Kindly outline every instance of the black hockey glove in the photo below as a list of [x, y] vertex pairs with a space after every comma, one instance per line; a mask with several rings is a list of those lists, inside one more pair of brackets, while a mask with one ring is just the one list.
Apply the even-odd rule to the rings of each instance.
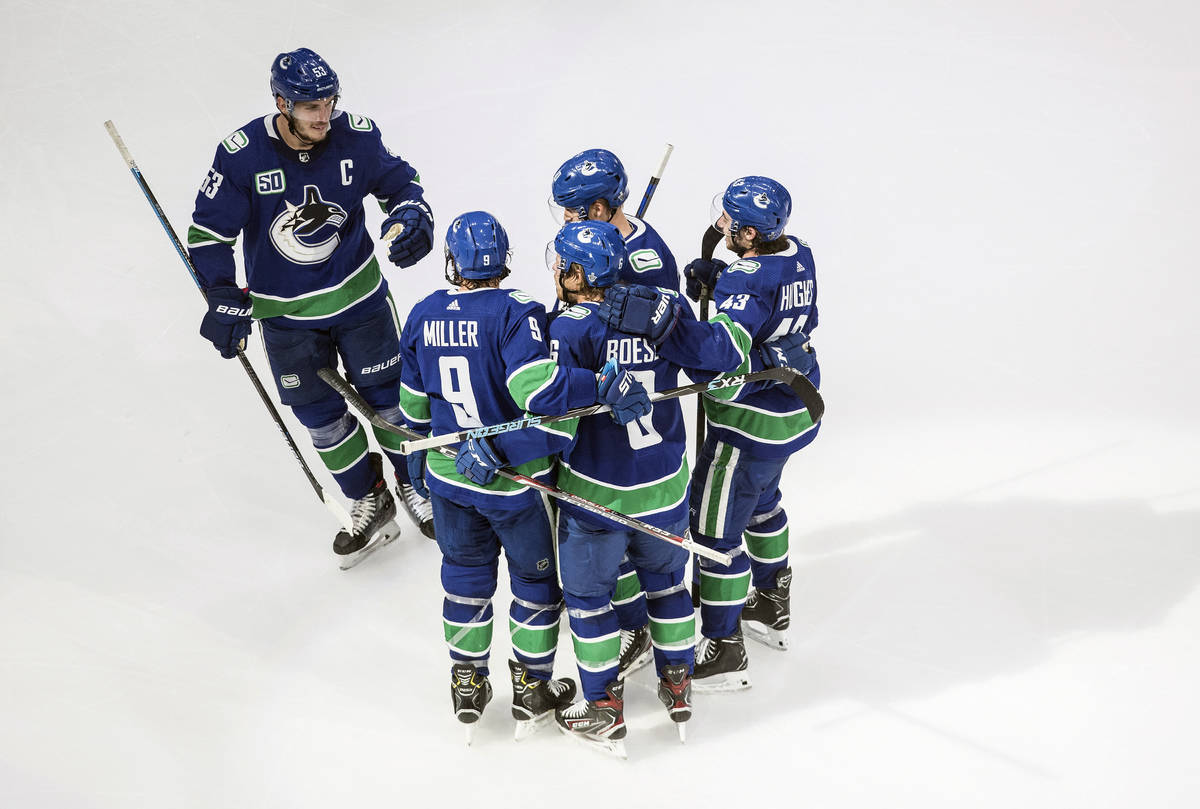
[[647, 415], [652, 411], [652, 405], [644, 385], [640, 382], [627, 370], [622, 370], [615, 359], [609, 359], [597, 378], [597, 395], [599, 403], [610, 405], [612, 418], [620, 425], [624, 425], [631, 421]]
[[243, 348], [245, 339], [250, 335], [252, 329], [251, 306], [250, 298], [246, 291], [235, 287], [215, 287], [207, 291], [209, 310], [205, 315], [200, 326], [200, 335], [211, 341], [223, 358], [232, 358], [236, 356], [239, 349]]
[[411, 267], [430, 252], [433, 242], [433, 217], [427, 204], [420, 200], [406, 200], [398, 205], [391, 216], [384, 221], [382, 227], [382, 238], [386, 241], [390, 239], [389, 258], [396, 266], [403, 268]]
[[461, 445], [456, 460], [456, 468], [459, 473], [470, 480], [480, 485], [486, 485], [490, 483], [496, 478], [498, 470], [506, 464], [486, 438], [480, 438], [470, 438]]
[[607, 289], [604, 301], [600, 303], [597, 313], [601, 319], [613, 328], [630, 334], [642, 336], [657, 347], [666, 338], [679, 321], [681, 307], [670, 294], [659, 289], [647, 286], [618, 284]]
[[803, 332], [797, 332], [783, 336], [775, 341], [761, 345], [757, 350], [763, 368], [782, 367], [789, 367], [805, 375], [811, 372], [816, 363], [816, 354], [809, 341], [809, 336]]
[[711, 293], [716, 284], [718, 276], [727, 266], [725, 262], [719, 260], [698, 258], [686, 265], [684, 271], [686, 294], [694, 301], [699, 301], [702, 287], [707, 287]]
[[416, 493], [427, 500], [431, 497], [425, 479], [425, 473], [427, 450], [417, 450], [406, 455], [406, 462], [411, 486]]

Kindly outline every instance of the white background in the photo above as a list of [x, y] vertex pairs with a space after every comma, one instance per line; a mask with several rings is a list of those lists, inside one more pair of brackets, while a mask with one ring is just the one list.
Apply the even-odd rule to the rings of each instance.
[[[51, 807], [329, 807], [461, 803], [482, 806], [709, 806], [747, 800], [800, 806], [1185, 807], [1200, 802], [1195, 750], [1200, 672], [1200, 431], [1196, 426], [1196, 268], [1198, 13], [1190, 2], [1047, 2], [661, 3], [161, 2], [2, 2], [2, 383], [0, 387], [0, 805]], [[697, 253], [711, 197], [738, 175], [763, 172], [786, 183], [795, 201], [790, 231], [810, 241], [818, 263], [822, 324], [816, 333], [829, 411], [820, 439], [793, 460], [785, 477], [795, 572], [791, 652], [751, 645], [752, 691], [697, 699], [688, 745], [680, 747], [643, 669], [628, 686], [629, 762], [606, 759], [548, 730], [517, 746], [510, 738], [503, 627], [492, 649], [497, 695], [469, 749], [449, 708], [436, 547], [413, 531], [358, 570], [340, 573], [328, 546], [334, 529], [236, 363], [223, 361], [197, 333], [203, 303], [101, 125], [113, 118], [180, 234], [218, 140], [271, 107], [266, 72], [274, 54], [303, 45], [317, 49], [341, 74], [344, 108], [374, 117], [390, 146], [420, 169], [441, 232], [455, 213], [484, 207], [501, 217], [517, 250], [513, 284], [550, 298], [541, 250], [555, 229], [544, 206], [553, 170], [578, 149], [604, 145], [625, 159], [635, 202], [668, 141], [677, 147], [649, 215], [684, 264]], [[441, 284], [440, 244], [417, 268], [386, 272], [402, 309]], [[574, 668], [565, 630], [559, 674]]]

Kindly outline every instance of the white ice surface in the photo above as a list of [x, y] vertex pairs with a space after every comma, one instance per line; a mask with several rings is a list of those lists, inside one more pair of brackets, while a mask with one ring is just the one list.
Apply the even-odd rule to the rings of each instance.
[[[1200, 716], [1200, 479], [1195, 310], [1200, 56], [1194, 3], [1101, 1], [610, 3], [226, 3], [4, 1], [0, 31], [3, 380], [0, 401], [0, 807], [48, 807], [613, 806], [1010, 807], [1194, 807], [1200, 802], [1195, 750]], [[178, 231], [186, 231], [195, 191], [219, 139], [270, 107], [265, 71], [273, 54], [302, 44], [320, 51], [341, 74], [345, 108], [374, 117], [392, 148], [419, 167], [441, 230], [455, 213], [484, 207], [504, 221], [518, 254], [514, 283], [549, 299], [541, 247], [555, 232], [544, 203], [556, 165], [581, 147], [608, 146], [626, 161], [635, 202], [668, 140], [677, 147], [649, 214], [683, 263], [696, 255], [711, 196], [739, 174], [769, 173], [793, 191], [792, 232], [810, 241], [819, 266], [822, 324], [816, 333], [829, 411], [820, 439], [792, 462], [785, 476], [796, 572], [791, 652], [751, 646], [752, 691], [698, 700], [686, 747], [678, 744], [643, 670], [628, 688], [629, 762], [608, 761], [546, 731], [517, 746], [510, 738], [502, 620], [492, 654], [498, 695], [469, 750], [449, 710], [436, 546], [412, 532], [360, 568], [342, 574], [328, 548], [333, 528], [236, 364], [224, 361], [196, 334], [202, 302], [100, 124], [113, 118]], [[411, 270], [386, 272], [402, 308], [441, 285], [441, 261], [432, 256]], [[573, 669], [565, 631], [560, 673]]]

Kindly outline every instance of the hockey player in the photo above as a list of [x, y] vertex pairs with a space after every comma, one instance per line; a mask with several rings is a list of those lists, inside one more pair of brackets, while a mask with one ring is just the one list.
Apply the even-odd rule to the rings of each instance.
[[624, 212], [624, 203], [628, 196], [628, 178], [623, 165], [615, 154], [605, 149], [587, 149], [570, 158], [559, 167], [552, 180], [552, 194], [548, 203], [557, 222], [599, 221], [611, 224], [619, 231], [627, 249], [628, 259], [617, 281], [680, 290], [680, 279], [676, 260], [659, 235], [647, 222]]
[[[587, 149], [570, 158], [559, 167], [552, 180], [552, 193], [548, 203], [557, 222], [605, 221], [618, 229], [629, 256], [615, 281], [680, 290], [680, 280], [675, 258], [657, 232], [647, 222], [624, 213], [624, 203], [628, 197], [628, 177], [623, 165], [615, 154], [605, 149]], [[621, 574], [613, 598], [621, 629], [621, 658], [620, 669], [622, 677], [648, 663], [651, 658], [651, 641], [647, 623], [646, 595], [628, 558], [621, 562]]]
[[[729, 567], [700, 560], [701, 640], [697, 650], [693, 684], [697, 691], [748, 688], [747, 661], [739, 619], [749, 589], [751, 560], [742, 549], [743, 537], [750, 555], [759, 561], [754, 578], [759, 591], [754, 619], [767, 628], [786, 627], [790, 570], [787, 566], [787, 520], [778, 486], [787, 458], [814, 439], [818, 429], [797, 396], [783, 384], [758, 384], [706, 396], [707, 435], [691, 481], [690, 512], [693, 537], [702, 544], [730, 553], [735, 558]], [[786, 365], [802, 372], [819, 385], [819, 368], [806, 336], [818, 324], [815, 271], [811, 250], [803, 241], [784, 235], [792, 204], [787, 189], [772, 179], [753, 175], [735, 180], [720, 198], [717, 225], [739, 260], [722, 270], [721, 264], [698, 259], [687, 266], [685, 276], [713, 286], [718, 315], [706, 323], [679, 316], [687, 307], [674, 296], [647, 287], [613, 287], [598, 312], [605, 321], [623, 331], [644, 335], [660, 354], [686, 366], [730, 373]]]
[[[576, 688], [572, 679], [552, 679], [562, 595], [557, 580], [548, 513], [538, 492], [495, 474], [505, 464], [535, 479], [549, 475], [552, 454], [564, 448], [571, 437], [553, 425], [464, 442], [455, 461], [436, 453], [410, 455], [410, 472], [417, 487], [428, 486], [442, 555], [443, 619], [451, 661], [451, 691], [456, 718], [469, 725], [477, 721], [491, 696], [488, 663], [500, 550], [505, 552], [513, 598], [508, 612], [514, 659], [509, 662], [518, 739], [574, 697]], [[412, 308], [403, 332], [401, 406], [405, 422], [416, 431], [441, 433], [508, 421], [529, 411], [549, 415], [601, 401], [611, 404], [616, 415], [627, 420], [644, 415], [651, 408], [644, 388], [629, 374], [610, 367], [603, 378], [590, 371], [558, 367], [546, 344], [546, 312], [524, 292], [499, 288], [508, 273], [508, 236], [492, 215], [477, 211], [457, 216], [446, 233], [446, 275], [454, 289], [434, 292]]]
[[[317, 376], [317, 371], [342, 359], [351, 383], [384, 418], [398, 421], [399, 322], [364, 223], [363, 198], [370, 193], [390, 212], [383, 229], [397, 232], [388, 256], [400, 267], [412, 266], [431, 249], [433, 221], [415, 169], [384, 147], [379, 130], [370, 118], [337, 110], [340, 80], [325, 60], [305, 47], [276, 56], [269, 71], [275, 111], [248, 123], [223, 140], [197, 195], [188, 249], [210, 304], [199, 330], [225, 358], [235, 357], [249, 335], [253, 319], [260, 322], [265, 350], [281, 400], [308, 429], [317, 452], [351, 504], [352, 531], [338, 533], [333, 549], [340, 556], [359, 552], [392, 520], [396, 506], [383, 479], [381, 456], [368, 452], [367, 434], [340, 396]], [[376, 437], [395, 468], [402, 503], [425, 533], [433, 532], [430, 505], [413, 491], [397, 436], [376, 429]], [[236, 282], [233, 246], [240, 232], [242, 236], [247, 290]]]
[[[623, 680], [619, 675], [619, 622], [611, 601], [620, 581], [622, 560], [627, 558], [646, 593], [659, 696], [683, 738], [684, 724], [691, 716], [691, 672], [694, 661], [695, 620], [691, 598], [683, 582], [688, 553], [657, 538], [613, 523], [564, 501], [559, 514], [559, 565], [583, 693], [582, 700], [557, 712], [560, 728], [617, 752], [626, 731], [623, 719]], [[684, 420], [678, 399], [657, 403], [650, 414], [621, 426], [608, 419], [588, 418], [578, 422], [575, 442], [561, 455], [558, 486], [681, 536], [687, 529], [688, 469]], [[676, 385], [681, 367], [658, 355], [645, 338], [618, 333], [594, 314], [607, 289], [616, 281], [628, 257], [618, 229], [604, 222], [585, 221], [565, 224], [553, 242], [553, 269], [557, 297], [567, 305], [550, 324], [551, 346], [561, 367], [596, 370], [615, 358], [647, 388], [664, 389]]]

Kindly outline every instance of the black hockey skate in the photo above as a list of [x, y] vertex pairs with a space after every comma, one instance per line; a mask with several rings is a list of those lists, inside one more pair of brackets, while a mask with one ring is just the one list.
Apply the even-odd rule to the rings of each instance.
[[696, 660], [692, 680], [693, 689], [697, 692], [721, 692], [742, 690], [751, 687], [751, 682], [746, 672], [748, 665], [742, 633], [740, 627], [732, 635], [722, 638], [701, 637], [696, 649]]
[[775, 650], [784, 651], [788, 649], [787, 630], [790, 624], [790, 613], [789, 598], [792, 569], [788, 567], [778, 571], [776, 575], [776, 588], [756, 590], [749, 595], [741, 614], [745, 635]]
[[430, 539], [436, 539], [431, 502], [417, 493], [411, 484], [402, 482], [397, 475], [396, 484], [397, 498], [405, 511], [424, 536]]
[[681, 743], [686, 740], [685, 724], [691, 717], [691, 689], [692, 679], [686, 664], [677, 664], [664, 667], [658, 688], [658, 697], [667, 709], [670, 719], [675, 722]]
[[517, 720], [514, 739], [520, 741], [535, 732], [553, 715], [555, 710], [569, 706], [576, 695], [576, 685], [571, 678], [554, 679], [543, 681], [529, 675], [528, 667], [514, 660], [508, 660], [513, 689], [512, 716]]
[[623, 699], [624, 681], [617, 680], [607, 685], [605, 698], [596, 701], [582, 700], [556, 711], [556, 720], [561, 731], [587, 745], [606, 753], [622, 758], [627, 758], [623, 739], [627, 732], [623, 718]]
[[618, 677], [624, 680], [626, 676], [649, 663], [652, 657], [651, 637], [647, 625], [630, 630], [620, 629], [620, 651]]
[[456, 718], [465, 725], [466, 739], [468, 746], [472, 742], [475, 723], [480, 719], [484, 709], [492, 697], [492, 689], [487, 677], [479, 673], [475, 666], [468, 664], [460, 663], [452, 666], [451, 696]]
[[369, 453], [368, 462], [375, 475], [375, 482], [367, 494], [353, 503], [350, 512], [352, 522], [350, 531], [338, 531], [333, 544], [333, 551], [344, 558], [339, 565], [343, 570], [351, 568], [376, 551], [390, 543], [399, 535], [400, 531], [394, 520], [396, 511], [394, 501], [382, 478], [382, 457], [377, 453]]

